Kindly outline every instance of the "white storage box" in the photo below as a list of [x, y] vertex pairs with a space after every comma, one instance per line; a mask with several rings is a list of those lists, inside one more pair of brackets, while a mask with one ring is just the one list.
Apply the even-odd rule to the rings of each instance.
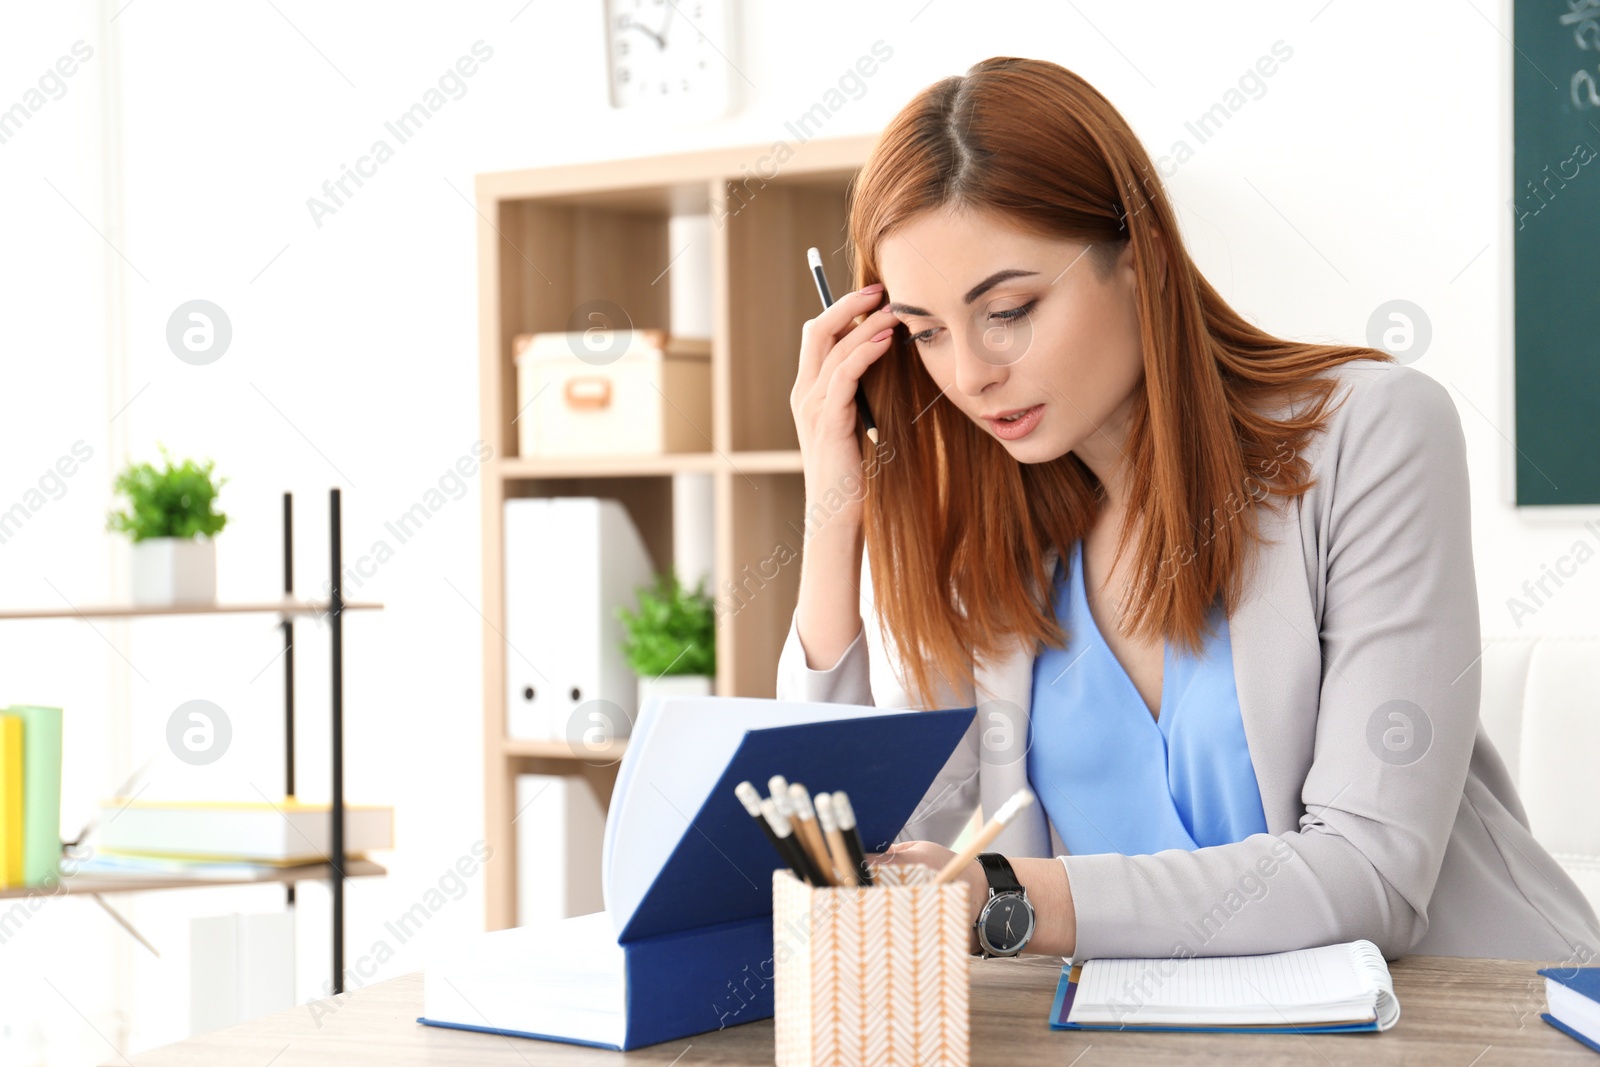
[[710, 340], [670, 337], [661, 329], [520, 334], [512, 341], [518, 381], [519, 454], [525, 456], [608, 455], [708, 451], [712, 448], [710, 357]]

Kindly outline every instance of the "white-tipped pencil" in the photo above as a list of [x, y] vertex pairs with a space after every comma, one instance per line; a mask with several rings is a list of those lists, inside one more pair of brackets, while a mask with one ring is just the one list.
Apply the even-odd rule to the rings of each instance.
[[787, 781], [783, 775], [774, 775], [769, 778], [769, 795], [779, 811], [787, 817], [792, 818], [794, 810]]
[[816, 819], [813, 805], [806, 787], [799, 783], [791, 783], [788, 788], [793, 811], [791, 819], [795, 833], [813, 861], [831, 885], [842, 884], [834, 872], [834, 865]]
[[1035, 797], [1031, 790], [1024, 787], [1003, 803], [962, 851], [954, 856], [937, 874], [934, 884], [945, 884], [955, 877], [991, 843], [1018, 812], [1035, 802]]
[[830, 793], [823, 792], [817, 794], [813, 799], [818, 822], [829, 851], [836, 877], [840, 885], [865, 884], [858, 873], [852, 870], [852, 860], [844, 837], [837, 824]]

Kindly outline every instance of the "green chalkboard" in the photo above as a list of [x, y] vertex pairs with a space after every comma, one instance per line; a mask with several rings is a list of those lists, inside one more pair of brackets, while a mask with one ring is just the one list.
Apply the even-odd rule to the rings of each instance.
[[1600, 0], [1514, 0], [1513, 65], [1514, 182], [1510, 206], [1514, 227], [1516, 498], [1518, 505], [1600, 504]]

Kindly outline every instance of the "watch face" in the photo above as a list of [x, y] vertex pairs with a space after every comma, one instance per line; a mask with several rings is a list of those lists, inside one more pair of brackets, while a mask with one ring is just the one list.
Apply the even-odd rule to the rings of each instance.
[[980, 936], [991, 952], [1003, 953], [1015, 951], [1023, 945], [1031, 935], [1034, 922], [1033, 910], [1019, 893], [1003, 893], [993, 898], [988, 904], [980, 926]]

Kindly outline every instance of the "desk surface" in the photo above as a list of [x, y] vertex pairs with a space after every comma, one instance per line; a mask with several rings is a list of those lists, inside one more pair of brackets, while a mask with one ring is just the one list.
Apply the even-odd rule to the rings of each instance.
[[[1278, 1064], [1295, 1067], [1404, 1064], [1420, 1067], [1569, 1064], [1596, 1067], [1595, 1054], [1543, 1022], [1544, 984], [1533, 963], [1414, 956], [1390, 965], [1403, 1013], [1398, 1025], [1385, 1033], [1336, 1035], [1085, 1033], [1049, 1030], [1046, 1021], [1060, 967], [1059, 957], [1029, 956], [1011, 960], [972, 960], [972, 1064], [1052, 1067], [1109, 1065], [1188, 1062]], [[322, 1004], [317, 1015], [306, 1005], [148, 1052], [133, 1059], [137, 1067], [291, 1067], [472, 1064], [535, 1067], [546, 1064], [599, 1065], [628, 1061], [665, 1064], [772, 1064], [772, 1020], [761, 1020], [621, 1054], [592, 1048], [427, 1027], [414, 1022], [421, 1010], [422, 985], [420, 972], [374, 985]]]

